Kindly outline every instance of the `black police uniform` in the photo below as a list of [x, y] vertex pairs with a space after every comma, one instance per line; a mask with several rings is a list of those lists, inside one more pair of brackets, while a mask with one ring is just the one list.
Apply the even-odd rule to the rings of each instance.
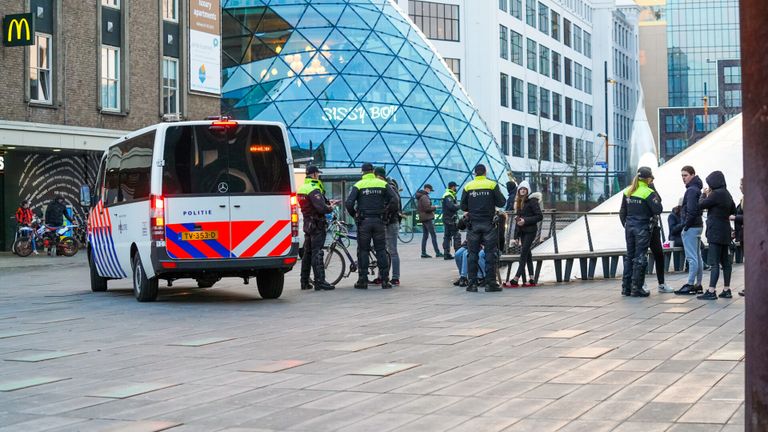
[[468, 256], [468, 277], [470, 284], [466, 290], [471, 291], [477, 291], [478, 257], [481, 245], [485, 251], [486, 271], [486, 291], [496, 291], [500, 290], [495, 278], [496, 273], [495, 269], [498, 251], [498, 230], [494, 222], [497, 207], [503, 207], [506, 201], [497, 183], [482, 176], [477, 176], [464, 187], [461, 199], [461, 209], [469, 214], [469, 222], [467, 238]]
[[386, 249], [386, 234], [384, 217], [396, 211], [397, 199], [386, 181], [376, 178], [372, 172], [366, 172], [362, 177], [352, 188], [345, 204], [348, 213], [356, 219], [358, 234], [357, 242], [358, 268], [358, 281], [354, 288], [366, 289], [368, 284], [367, 276], [369, 261], [370, 244], [372, 239], [383, 288], [390, 288], [389, 279], [389, 261]]
[[458, 221], [457, 217], [457, 213], [460, 207], [457, 201], [457, 196], [456, 192], [449, 188], [448, 188], [444, 194], [442, 200], [442, 208], [444, 229], [443, 248], [446, 259], [450, 259], [450, 253], [451, 241], [453, 241], [453, 245], [454, 251], [458, 250], [461, 246], [461, 237], [457, 225]]
[[624, 270], [622, 282], [622, 295], [644, 297], [648, 295], [643, 288], [647, 263], [647, 255], [655, 216], [659, 215], [663, 209], [661, 200], [657, 193], [641, 180], [637, 189], [631, 195], [629, 189], [625, 189], [620, 212], [620, 220], [625, 229], [625, 233], [627, 248], [627, 253], [624, 259]]
[[315, 290], [329, 290], [334, 288], [326, 282], [323, 261], [323, 248], [325, 241], [327, 229], [327, 223], [325, 215], [332, 212], [332, 208], [325, 196], [324, 186], [321, 181], [306, 177], [305, 183], [299, 190], [297, 194], [298, 201], [303, 215], [303, 229], [305, 237], [301, 267], [300, 283], [302, 289], [308, 289], [312, 287], [309, 283], [310, 267], [314, 272]]

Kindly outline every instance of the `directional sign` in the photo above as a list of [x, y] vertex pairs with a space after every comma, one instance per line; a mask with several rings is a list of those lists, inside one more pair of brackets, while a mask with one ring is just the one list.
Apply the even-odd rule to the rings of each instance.
[[595, 162], [595, 166], [598, 166], [602, 168], [607, 168], [607, 164], [606, 162], [598, 161], [599, 162]]

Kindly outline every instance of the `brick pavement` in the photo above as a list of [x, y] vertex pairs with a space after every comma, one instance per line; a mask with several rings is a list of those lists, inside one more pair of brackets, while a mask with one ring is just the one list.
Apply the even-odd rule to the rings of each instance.
[[[743, 359], [744, 299], [709, 302], [654, 293], [649, 299], [621, 298], [617, 281], [592, 281], [472, 294], [452, 286], [453, 262], [420, 259], [414, 243], [404, 250], [403, 286], [392, 290], [354, 290], [350, 279], [333, 292], [300, 292], [297, 272], [289, 273], [287, 290], [279, 301], [261, 301], [254, 286], [228, 279], [205, 291], [180, 282], [162, 290], [158, 303], [141, 304], [133, 300], [129, 282], [111, 282], [108, 293], [90, 293], [83, 257], [51, 259], [49, 266], [0, 265], [0, 431], [156, 431], [421, 431], [743, 431]], [[734, 293], [743, 285], [743, 266], [735, 266]], [[682, 275], [667, 277], [674, 287], [681, 283]]]

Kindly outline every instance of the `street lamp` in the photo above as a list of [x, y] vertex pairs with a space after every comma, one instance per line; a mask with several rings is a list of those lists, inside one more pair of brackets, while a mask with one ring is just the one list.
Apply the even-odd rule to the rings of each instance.
[[605, 172], [605, 179], [604, 192], [606, 200], [610, 195], [609, 170], [609, 121], [608, 98], [608, 84], [617, 84], [617, 81], [608, 77], [608, 62], [604, 61], [604, 96], [605, 134], [600, 134], [597, 136], [605, 138], [605, 157], [606, 161]]
[[609, 156], [608, 158], [609, 150], [609, 143], [608, 134], [598, 133], [598, 137], [604, 139], [605, 143], [605, 175], [604, 194], [605, 200], [610, 196], [609, 173]]

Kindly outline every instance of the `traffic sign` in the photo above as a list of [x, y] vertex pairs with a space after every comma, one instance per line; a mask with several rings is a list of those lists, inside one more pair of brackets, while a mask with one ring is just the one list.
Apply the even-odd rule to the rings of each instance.
[[607, 168], [607, 164], [606, 162], [598, 161], [599, 162], [595, 162], [595, 166], [598, 166], [602, 168]]

